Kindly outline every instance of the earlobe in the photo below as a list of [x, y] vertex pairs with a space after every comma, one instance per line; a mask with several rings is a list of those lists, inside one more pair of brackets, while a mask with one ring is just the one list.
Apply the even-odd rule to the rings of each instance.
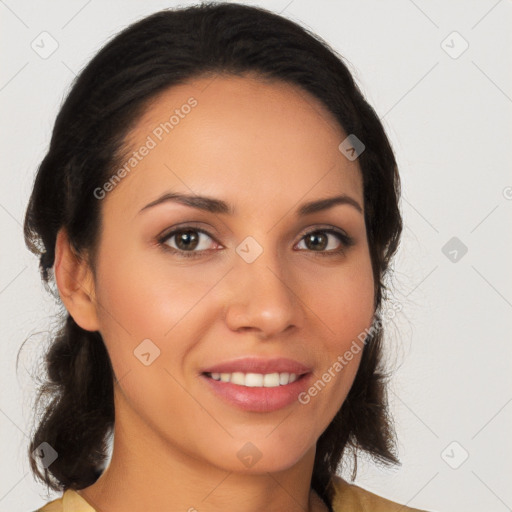
[[54, 274], [60, 297], [68, 312], [79, 326], [88, 331], [99, 331], [99, 326], [93, 276], [88, 263], [85, 259], [79, 256], [71, 245], [65, 229], [61, 228], [58, 233], [56, 241]]

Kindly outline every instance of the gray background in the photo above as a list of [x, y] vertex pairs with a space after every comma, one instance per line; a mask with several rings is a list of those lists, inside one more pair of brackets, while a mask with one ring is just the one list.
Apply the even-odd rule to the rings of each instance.
[[[511, 382], [512, 273], [510, 269], [512, 192], [511, 157], [512, 94], [511, 43], [512, 1], [341, 1], [271, 0], [254, 2], [302, 23], [325, 39], [348, 60], [355, 77], [382, 120], [396, 152], [403, 185], [402, 209], [405, 228], [391, 283], [394, 301], [403, 308], [388, 326], [389, 363], [397, 368], [390, 387], [391, 409], [396, 421], [402, 467], [383, 470], [362, 459], [356, 483], [388, 498], [432, 511], [503, 511], [512, 509], [511, 468], [512, 387]], [[32, 479], [26, 455], [35, 385], [29, 374], [37, 365], [47, 327], [56, 309], [40, 283], [36, 259], [24, 247], [21, 225], [35, 170], [46, 151], [56, 113], [74, 77], [107, 39], [131, 22], [157, 10], [193, 2], [147, 1], [28, 1], [0, 0], [1, 43], [0, 92], [1, 117], [0, 214], [0, 319], [3, 333], [0, 363], [0, 511], [29, 511], [54, 497]], [[21, 343], [32, 334], [21, 355], [18, 373], [14, 368]]]

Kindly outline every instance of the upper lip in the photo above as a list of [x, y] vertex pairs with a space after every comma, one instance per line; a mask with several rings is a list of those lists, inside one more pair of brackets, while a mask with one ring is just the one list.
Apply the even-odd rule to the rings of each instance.
[[266, 358], [246, 357], [220, 363], [204, 369], [201, 373], [232, 373], [236, 372], [249, 373], [259, 373], [263, 374], [274, 373], [294, 373], [298, 375], [308, 373], [312, 370], [303, 364], [288, 358]]

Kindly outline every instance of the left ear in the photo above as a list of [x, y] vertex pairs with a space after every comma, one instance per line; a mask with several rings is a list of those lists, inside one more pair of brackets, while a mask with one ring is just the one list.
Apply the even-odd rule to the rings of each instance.
[[57, 236], [55, 250], [55, 262], [54, 275], [61, 299], [64, 305], [77, 324], [84, 329], [90, 331], [99, 331], [99, 325], [93, 275], [88, 262], [79, 256], [71, 245], [66, 230], [61, 227]]

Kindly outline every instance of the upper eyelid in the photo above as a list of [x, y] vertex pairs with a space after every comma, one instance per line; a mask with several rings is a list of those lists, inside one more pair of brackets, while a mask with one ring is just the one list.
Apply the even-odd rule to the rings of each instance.
[[183, 225], [175, 226], [172, 228], [163, 231], [162, 234], [157, 237], [160, 241], [169, 239], [172, 236], [179, 232], [189, 230], [197, 231], [204, 234], [208, 236], [214, 240], [217, 241], [215, 236], [213, 235], [207, 230], [203, 228], [196, 226], [192, 224], [185, 224]]
[[317, 225], [310, 226], [301, 231], [301, 236], [312, 232], [321, 231], [330, 231], [350, 237], [350, 235], [342, 228], [327, 224], [319, 224]]

